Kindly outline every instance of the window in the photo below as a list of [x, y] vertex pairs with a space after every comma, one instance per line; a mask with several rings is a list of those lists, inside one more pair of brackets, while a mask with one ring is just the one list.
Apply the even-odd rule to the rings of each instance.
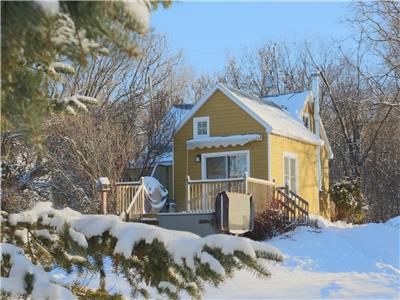
[[293, 154], [288, 153], [284, 153], [284, 185], [288, 184], [290, 190], [296, 193], [297, 193], [298, 186], [297, 173], [297, 156]]
[[306, 127], [310, 130], [311, 130], [310, 125], [311, 125], [310, 122], [310, 116], [308, 113], [304, 115], [303, 118], [304, 123], [305, 127]]
[[194, 118], [193, 122], [193, 134], [194, 138], [208, 137], [209, 135], [209, 117], [197, 117], [199, 118]]
[[235, 151], [233, 152], [214, 153], [206, 154], [202, 154], [202, 175], [203, 179], [222, 179], [243, 177], [245, 172], [249, 172], [249, 151]]

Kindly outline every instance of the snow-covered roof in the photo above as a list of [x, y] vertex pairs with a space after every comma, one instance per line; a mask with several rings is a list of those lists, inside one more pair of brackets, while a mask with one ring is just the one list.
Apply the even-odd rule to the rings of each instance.
[[246, 134], [244, 135], [218, 136], [208, 137], [189, 140], [185, 143], [187, 143], [187, 149], [191, 150], [197, 148], [201, 149], [202, 148], [207, 148], [223, 146], [224, 147], [242, 145], [246, 144], [253, 141], [258, 141], [262, 140], [262, 136], [259, 134]]
[[192, 108], [193, 108], [194, 104], [179, 104], [181, 105], [176, 104], [175, 106], [174, 104], [166, 114], [161, 123], [161, 124], [165, 124], [165, 126], [170, 126], [174, 123], [174, 128], [177, 129], [188, 113]]
[[306, 102], [313, 99], [311, 90], [307, 90], [302, 92], [290, 93], [277, 95], [273, 95], [262, 98], [265, 101], [272, 102], [290, 114], [294, 118], [301, 121], [303, 116], [302, 113], [304, 109]]
[[[289, 93], [277, 95], [273, 95], [262, 98], [263, 101], [270, 105], [272, 103], [288, 113], [295, 119], [302, 122], [303, 118], [303, 113], [307, 102], [313, 103], [314, 97], [311, 90], [306, 90], [301, 92]], [[320, 134], [328, 153], [328, 156], [331, 160], [333, 157], [333, 152], [330, 146], [330, 144], [325, 131], [322, 120], [320, 118]]]
[[247, 94], [234, 88], [228, 88], [220, 84], [222, 93], [223, 91], [229, 97], [236, 102], [246, 111], [267, 128], [272, 133], [313, 144], [323, 145], [323, 141], [313, 133], [305, 127], [301, 121], [292, 117], [290, 113], [279, 108], [275, 105], [268, 104], [261, 99], [255, 96]]
[[[178, 130], [184, 125], [209, 98], [213, 94], [218, 90], [222, 92], [230, 99], [238, 105], [245, 111], [266, 128], [266, 131], [279, 135], [317, 145], [322, 145], [325, 143], [321, 139], [305, 127], [301, 120], [295, 118], [288, 112], [280, 108], [280, 106], [267, 99], [263, 99], [253, 95], [248, 94], [234, 88], [228, 87], [220, 83], [218, 83], [215, 87], [193, 106], [189, 113], [187, 113], [177, 129]], [[304, 104], [305, 99], [301, 102]]]

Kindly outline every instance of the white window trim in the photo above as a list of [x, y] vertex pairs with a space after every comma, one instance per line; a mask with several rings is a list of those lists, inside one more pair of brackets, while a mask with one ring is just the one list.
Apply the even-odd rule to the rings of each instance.
[[[209, 137], [210, 133], [210, 124], [209, 117], [207, 116], [203, 117], [197, 117], [193, 118], [193, 137], [194, 139], [198, 138]], [[198, 135], [198, 122], [202, 122], [205, 121], [207, 122], [207, 135]]]
[[211, 153], [206, 153], [201, 155], [202, 180], [203, 179], [207, 179], [206, 177], [207, 172], [206, 171], [206, 158], [213, 157], [218, 157], [225, 156], [233, 154], [241, 154], [243, 153], [247, 155], [247, 175], [250, 176], [250, 151], [248, 150], [239, 150], [237, 151], [215, 152]]
[[299, 194], [299, 186], [298, 167], [298, 158], [297, 154], [288, 152], [283, 152], [283, 165], [282, 163], [283, 171], [283, 185], [285, 185], [285, 158], [295, 159], [295, 167], [296, 185], [296, 189], [295, 193], [298, 194]]

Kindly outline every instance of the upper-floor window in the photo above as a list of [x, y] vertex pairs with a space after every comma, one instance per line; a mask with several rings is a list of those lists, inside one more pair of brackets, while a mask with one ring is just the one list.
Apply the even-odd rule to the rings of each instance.
[[305, 127], [306, 127], [310, 130], [311, 130], [310, 117], [310, 116], [308, 113], [304, 115], [303, 118], [304, 123]]
[[196, 117], [198, 118], [194, 118], [193, 123], [194, 128], [193, 129], [194, 133], [193, 134], [194, 138], [208, 137], [209, 135], [209, 117]]

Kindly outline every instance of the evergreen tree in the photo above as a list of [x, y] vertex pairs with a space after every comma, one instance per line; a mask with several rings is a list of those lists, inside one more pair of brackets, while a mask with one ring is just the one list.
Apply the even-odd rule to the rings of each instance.
[[[1, 60], [2, 69], [1, 78], [2, 85], [1, 102], [3, 131], [13, 129], [27, 133], [33, 140], [40, 141], [43, 121], [52, 111], [67, 111], [74, 114], [76, 110], [87, 110], [86, 104], [95, 104], [97, 100], [83, 95], [62, 95], [62, 81], [66, 79], [66, 75], [75, 73], [75, 66], [84, 66], [91, 55], [106, 55], [111, 47], [125, 51], [132, 56], [140, 54], [137, 42], [141, 35], [146, 33], [150, 10], [157, 8], [158, 0], [137, 0], [133, 1], [33, 1], [29, 2], [11, 1], [5, 1], [1, 3]], [[58, 88], [52, 90], [51, 94], [49, 88], [54, 82], [59, 83]], [[163, 6], [168, 6], [171, 2], [163, 1]]]
[[[106, 287], [107, 261], [111, 261], [111, 272], [125, 278], [132, 290], [132, 297], [142, 296], [146, 297], [150, 296], [149, 291], [154, 290], [171, 298], [178, 298], [181, 291], [186, 291], [192, 298], [200, 298], [205, 282], [217, 286], [225, 279], [232, 276], [235, 270], [245, 268], [263, 277], [268, 277], [270, 272], [260, 263], [259, 258], [281, 261], [282, 257], [279, 251], [265, 244], [239, 237], [224, 235], [213, 235], [202, 238], [190, 233], [171, 231], [147, 224], [121, 222], [116, 216], [90, 215], [83, 215], [68, 208], [61, 210], [53, 209], [49, 202], [39, 202], [32, 210], [8, 216], [3, 212], [1, 231], [2, 240], [1, 249], [1, 276], [3, 294], [30, 296], [34, 299], [72, 298], [99, 299], [117, 299], [122, 296], [110, 294]], [[99, 285], [96, 289], [85, 288], [82, 282], [78, 280], [72, 285], [62, 284], [45, 273], [55, 268], [62, 269], [69, 273], [76, 272], [80, 274], [87, 273], [100, 276]]]

